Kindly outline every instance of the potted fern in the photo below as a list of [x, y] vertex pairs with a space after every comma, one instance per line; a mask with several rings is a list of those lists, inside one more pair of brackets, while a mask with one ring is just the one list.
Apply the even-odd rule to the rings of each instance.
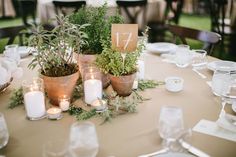
[[[111, 48], [111, 44], [106, 42], [103, 43], [103, 52], [98, 56], [96, 60], [96, 64], [104, 73], [108, 73], [110, 78], [112, 87], [116, 91], [118, 95], [123, 96], [127, 96], [131, 94], [132, 90], [133, 83], [135, 79], [136, 75], [137, 70], [138, 72], [137, 66], [137, 62], [139, 57], [145, 46], [145, 39], [142, 39], [137, 46], [136, 50], [132, 52], [124, 53], [122, 53], [118, 51]], [[145, 36], [147, 32], [147, 30], [146, 29]]]
[[86, 40], [87, 36], [84, 31], [86, 25], [78, 25], [70, 23], [67, 17], [59, 16], [61, 17], [57, 17], [58, 26], [57, 26], [51, 31], [44, 30], [42, 26], [34, 27], [33, 30], [33, 35], [29, 39], [29, 45], [34, 47], [37, 49], [38, 53], [33, 59], [29, 65], [29, 68], [34, 69], [38, 65], [40, 69], [39, 70], [40, 73], [45, 85], [45, 89], [50, 100], [52, 104], [58, 105], [60, 98], [65, 96], [70, 98], [74, 88], [77, 80], [79, 76], [77, 64], [73, 57], [73, 52], [80, 51], [82, 45], [86, 44]]
[[[103, 51], [102, 42], [101, 44], [102, 39], [105, 42], [110, 42], [111, 32], [111, 25], [114, 23], [123, 23], [123, 19], [117, 12], [115, 15], [107, 17], [107, 13], [108, 9], [107, 4], [102, 5], [104, 6], [98, 7], [83, 7], [75, 13], [69, 16], [69, 19], [72, 23], [81, 25], [86, 24], [91, 24], [86, 28], [85, 32], [88, 36], [88, 44], [82, 46], [78, 56], [78, 62], [80, 71], [82, 74], [82, 71], [83, 67], [89, 65], [93, 64], [93, 66], [96, 59], [96, 57]], [[107, 81], [105, 75], [103, 78], [103, 85], [105, 85], [106, 87]]]

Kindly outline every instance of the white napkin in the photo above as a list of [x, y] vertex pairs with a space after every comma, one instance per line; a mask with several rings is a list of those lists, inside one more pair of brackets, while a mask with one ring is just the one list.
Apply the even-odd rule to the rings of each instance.
[[201, 120], [194, 126], [193, 131], [194, 131], [202, 133], [213, 136], [225, 139], [236, 142], [236, 136], [235, 132], [230, 131], [219, 126], [217, 122], [205, 120], [206, 119], [203, 119]]
[[3, 67], [8, 71], [12, 72], [16, 70], [17, 68], [17, 63], [13, 60], [9, 58], [5, 57], [4, 57], [2, 58], [1, 59], [1, 63], [2, 67]]
[[0, 78], [0, 85], [4, 85], [6, 83], [10, 81], [11, 74], [9, 74], [11, 73], [7, 71], [4, 67], [0, 66], [0, 75], [1, 73]]
[[234, 124], [229, 121], [225, 116], [220, 116], [220, 118], [216, 121], [217, 125], [225, 129], [236, 133], [236, 123]]

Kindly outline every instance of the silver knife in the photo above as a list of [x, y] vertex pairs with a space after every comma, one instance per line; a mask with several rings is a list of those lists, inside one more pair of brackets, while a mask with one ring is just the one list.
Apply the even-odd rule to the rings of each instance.
[[188, 143], [183, 140], [184, 139], [180, 139], [179, 141], [183, 148], [185, 148], [189, 152], [199, 157], [210, 157], [210, 155], [209, 155], [193, 146], [192, 146]]

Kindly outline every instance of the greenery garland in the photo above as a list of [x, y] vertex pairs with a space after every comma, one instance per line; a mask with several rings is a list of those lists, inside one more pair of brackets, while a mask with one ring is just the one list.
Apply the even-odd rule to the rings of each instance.
[[[138, 91], [143, 91], [150, 88], [154, 88], [160, 85], [161, 85], [165, 84], [161, 81], [157, 82], [153, 80], [139, 80], [138, 83], [138, 88], [137, 90], [133, 90], [130, 96], [124, 97], [119, 96], [116, 92], [112, 91], [112, 92], [108, 94], [104, 93], [104, 97], [107, 101], [107, 109], [106, 109], [102, 112], [98, 112], [93, 108], [88, 111], [74, 105], [71, 105], [68, 111], [69, 114], [75, 116], [77, 120], [86, 120], [92, 117], [97, 116], [101, 117], [103, 119], [103, 123], [109, 121], [116, 116], [128, 113], [136, 113], [138, 104], [143, 102], [144, 101], [151, 100], [140, 95]], [[20, 88], [14, 91], [11, 96], [9, 105], [8, 107], [12, 109], [16, 107], [24, 104], [23, 91], [22, 87], [20, 87]], [[73, 97], [72, 100], [74, 101], [83, 96], [82, 82], [79, 80], [75, 89], [73, 93]]]
[[23, 89], [22, 87], [19, 88], [14, 90], [10, 98], [10, 103], [8, 104], [8, 108], [12, 109], [18, 106], [20, 106], [24, 104]]

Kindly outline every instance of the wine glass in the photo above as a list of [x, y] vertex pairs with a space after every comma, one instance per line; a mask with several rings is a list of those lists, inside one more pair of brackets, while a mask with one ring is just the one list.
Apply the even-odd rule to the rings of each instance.
[[213, 91], [214, 95], [219, 96], [221, 96], [224, 91], [225, 91], [227, 87], [230, 82], [230, 72], [228, 71], [223, 71], [219, 69], [220, 70], [215, 70], [212, 78], [212, 93]]
[[71, 157], [71, 156], [68, 151], [68, 142], [65, 140], [59, 139], [61, 140], [57, 139], [59, 140], [51, 140], [46, 142], [43, 146], [43, 157]]
[[176, 66], [182, 68], [188, 67], [189, 63], [190, 65], [191, 56], [190, 51], [191, 53], [190, 48], [190, 46], [188, 45], [178, 45], [177, 49], [176, 50]]
[[6, 123], [4, 117], [4, 116], [1, 112], [0, 115], [0, 149], [7, 145], [9, 139], [9, 135]]
[[165, 106], [161, 108], [158, 125], [160, 135], [163, 140], [163, 143], [164, 147], [168, 148], [169, 150], [178, 151], [181, 147], [178, 141], [179, 139], [182, 135], [184, 131], [184, 126], [182, 109], [178, 107], [170, 106]]
[[71, 155], [73, 156], [82, 157], [95, 157], [98, 152], [98, 148], [99, 146], [97, 138], [96, 130], [94, 124], [90, 122], [74, 122], [76, 123], [72, 124], [70, 131], [69, 150]]

